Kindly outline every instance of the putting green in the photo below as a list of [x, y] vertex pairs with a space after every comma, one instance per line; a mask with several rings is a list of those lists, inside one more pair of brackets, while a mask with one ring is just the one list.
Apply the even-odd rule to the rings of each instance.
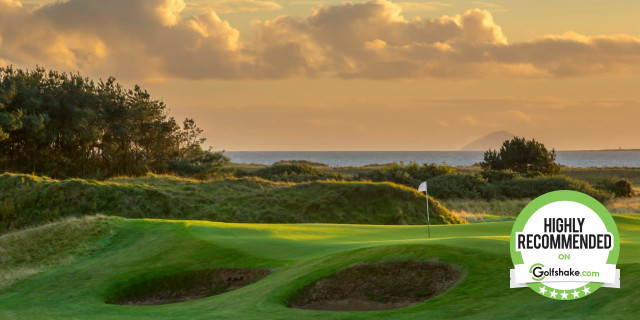
[[[509, 254], [509, 238], [512, 222], [483, 223], [466, 225], [440, 225], [431, 227], [432, 239], [427, 239], [427, 228], [423, 226], [385, 226], [308, 224], [292, 225], [264, 224], [234, 224], [194, 221], [146, 220], [124, 220], [116, 226], [114, 234], [102, 240], [107, 243], [93, 255], [76, 258], [72, 263], [52, 268], [26, 279], [0, 291], [0, 319], [363, 319], [518, 318], [639, 318], [640, 309], [635, 305], [640, 289], [640, 215], [616, 215], [622, 245], [619, 266], [621, 270], [621, 289], [603, 289], [584, 299], [567, 302], [544, 299], [527, 288], [509, 289], [509, 270], [512, 266]], [[442, 295], [422, 303], [395, 310], [360, 312], [338, 312], [291, 309], [286, 306], [288, 299], [306, 285], [341, 268], [356, 262], [423, 260], [431, 259], [462, 265], [465, 275], [461, 282]], [[181, 303], [153, 306], [126, 306], [105, 304], [105, 300], [114, 297], [131, 282], [184, 271], [222, 267], [229, 268], [266, 267], [274, 269], [269, 276], [251, 285], [219, 295]]]

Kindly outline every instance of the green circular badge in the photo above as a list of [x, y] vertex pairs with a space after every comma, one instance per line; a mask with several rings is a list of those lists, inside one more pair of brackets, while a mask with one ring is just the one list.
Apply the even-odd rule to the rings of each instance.
[[564, 300], [575, 300], [591, 294], [603, 286], [619, 288], [619, 272], [616, 268], [620, 247], [619, 236], [616, 224], [609, 212], [600, 202], [589, 196], [580, 192], [563, 190], [547, 193], [531, 201], [522, 211], [516, 220], [511, 233], [510, 246], [511, 256], [514, 267], [511, 271], [511, 287], [529, 287], [537, 293], [551, 299]]

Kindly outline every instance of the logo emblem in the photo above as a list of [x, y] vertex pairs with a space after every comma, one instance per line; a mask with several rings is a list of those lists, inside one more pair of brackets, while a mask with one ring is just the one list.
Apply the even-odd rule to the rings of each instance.
[[555, 191], [543, 195], [535, 199], [524, 208], [514, 223], [510, 239], [511, 257], [515, 267], [511, 271], [511, 288], [527, 287], [548, 298], [560, 300], [575, 300], [591, 294], [601, 287], [619, 288], [620, 275], [616, 265], [619, 256], [620, 244], [618, 232], [615, 222], [609, 212], [600, 202], [585, 194], [574, 191]]

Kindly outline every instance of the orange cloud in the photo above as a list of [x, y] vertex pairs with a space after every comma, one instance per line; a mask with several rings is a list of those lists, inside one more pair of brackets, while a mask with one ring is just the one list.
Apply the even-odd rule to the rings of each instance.
[[[196, 79], [270, 79], [327, 77], [377, 79], [383, 80], [432, 78], [465, 79], [503, 78], [516, 79], [610, 76], [640, 72], [640, 38], [626, 35], [602, 36], [593, 37], [571, 33], [541, 36], [527, 42], [509, 42], [489, 11], [477, 9], [469, 10], [460, 15], [408, 20], [402, 16], [402, 6], [383, 0], [354, 4], [348, 3], [318, 8], [307, 18], [285, 15], [271, 20], [254, 23], [255, 34], [241, 39], [238, 31], [212, 11], [184, 18], [184, 0], [72, 0], [24, 9], [17, 0], [0, 0], [0, 61], [29, 66], [37, 64], [47, 67], [132, 78], [159, 79], [173, 78]], [[265, 1], [243, 0], [240, 4], [276, 8]]]
[[273, 11], [281, 9], [283, 7], [276, 2], [261, 0], [222, 0], [213, 2], [209, 1], [195, 0], [187, 2], [187, 8], [204, 11], [214, 11], [218, 13], [254, 12], [259, 11]]

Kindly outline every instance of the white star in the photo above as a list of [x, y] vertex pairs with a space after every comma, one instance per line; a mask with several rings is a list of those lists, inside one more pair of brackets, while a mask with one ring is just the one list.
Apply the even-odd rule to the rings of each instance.
[[552, 291], [550, 291], [550, 296], [551, 298], [555, 298], [555, 297], [557, 294], [558, 293], [554, 290]]
[[587, 294], [590, 294], [590, 288], [589, 288], [585, 286], [586, 287], [582, 290], [580, 291], [583, 291], [586, 297]]
[[579, 292], [576, 290], [575, 289], [573, 293], [572, 291], [572, 293], [574, 297], [574, 298], [578, 298], [579, 296]]
[[562, 299], [567, 299], [568, 297], [568, 292], [567, 294], [564, 290], [562, 294], [561, 292]]
[[544, 296], [544, 294], [548, 291], [544, 288], [546, 287], [544, 285], [540, 287], [539, 289], [540, 291], [538, 292]]

